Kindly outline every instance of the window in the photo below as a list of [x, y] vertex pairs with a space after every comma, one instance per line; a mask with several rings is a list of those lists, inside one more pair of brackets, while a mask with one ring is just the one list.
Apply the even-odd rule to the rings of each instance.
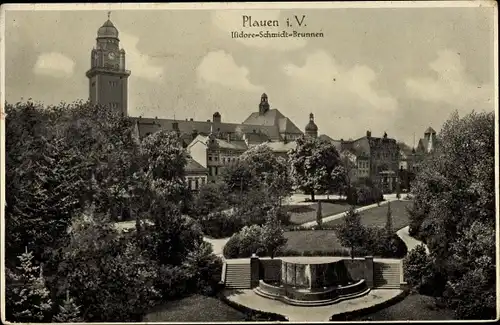
[[192, 189], [192, 179], [188, 179], [188, 185], [189, 189]]
[[198, 190], [199, 188], [199, 178], [196, 178], [195, 181], [195, 189]]
[[109, 85], [112, 87], [115, 87], [119, 84], [115, 81], [109, 81]]
[[212, 156], [209, 156], [208, 159], [210, 161], [212, 161]]

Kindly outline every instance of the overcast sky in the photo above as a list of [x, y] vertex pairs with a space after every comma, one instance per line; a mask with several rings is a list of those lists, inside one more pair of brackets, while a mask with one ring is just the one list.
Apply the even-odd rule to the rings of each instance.
[[[257, 110], [261, 94], [266, 91], [272, 108], [277, 108], [301, 129], [307, 124], [309, 112], [314, 113], [320, 132], [335, 138], [358, 138], [370, 129], [374, 136], [381, 136], [385, 130], [389, 135], [412, 145], [414, 132], [418, 139], [429, 125], [438, 130], [455, 109], [462, 115], [474, 110], [495, 110], [494, 62], [494, 10], [490, 8], [352, 9], [229, 11], [199, 10], [183, 11], [112, 11], [111, 19], [119, 31], [121, 44], [127, 54], [127, 66], [132, 72], [129, 82], [129, 115], [136, 116], [207, 120], [217, 110], [225, 122], [241, 122], [252, 112]], [[49, 104], [88, 98], [88, 81], [84, 75], [90, 64], [90, 52], [95, 43], [97, 29], [107, 20], [107, 11], [6, 11], [6, 101], [13, 102], [29, 98]], [[283, 26], [273, 30], [283, 30], [286, 17], [306, 15], [304, 31], [324, 33], [324, 38], [294, 39], [266, 39], [243, 40], [231, 39], [230, 31], [242, 31], [242, 15], [251, 15], [255, 20], [278, 19]]]

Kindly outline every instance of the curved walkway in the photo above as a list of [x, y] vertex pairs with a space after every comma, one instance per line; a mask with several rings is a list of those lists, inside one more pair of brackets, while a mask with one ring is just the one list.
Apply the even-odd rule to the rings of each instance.
[[427, 245], [420, 241], [409, 235], [409, 226], [407, 226], [397, 231], [397, 235], [401, 238], [407, 247], [408, 248], [408, 252], [412, 250], [417, 246], [421, 244], [423, 244], [426, 250], [427, 254], [429, 254], [430, 253], [428, 248]]
[[[391, 198], [387, 198], [383, 201], [378, 204], [373, 204], [365, 206], [355, 209], [356, 212], [360, 212], [379, 207], [380, 206], [386, 205], [388, 203], [393, 201], [397, 201], [398, 199], [394, 197], [395, 198], [389, 197]], [[337, 214], [328, 216], [322, 218], [322, 222], [325, 223], [335, 220], [339, 219], [345, 216], [346, 212], [342, 212]], [[307, 222], [300, 225], [300, 227], [309, 228], [313, 227], [317, 225], [317, 221], [315, 220], [313, 221]], [[401, 199], [400, 199], [399, 201], [406, 201]]]

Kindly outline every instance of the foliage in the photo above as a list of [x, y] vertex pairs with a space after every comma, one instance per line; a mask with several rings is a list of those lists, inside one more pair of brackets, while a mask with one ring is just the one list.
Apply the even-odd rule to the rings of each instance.
[[250, 226], [246, 226], [239, 232], [233, 235], [228, 241], [225, 246], [223, 250], [224, 257], [229, 258], [239, 258], [250, 257], [254, 253], [258, 255], [263, 252], [263, 246], [261, 241], [263, 229], [260, 225], [252, 225]]
[[207, 236], [214, 238], [224, 238], [228, 237], [237, 232], [244, 226], [242, 218], [241, 218], [229, 211], [223, 211], [219, 212], [215, 212], [208, 215], [200, 217], [198, 220], [201, 226], [203, 233]]
[[191, 274], [191, 285], [193, 288], [190, 292], [197, 292], [211, 296], [216, 294], [222, 271], [222, 260], [213, 254], [212, 245], [206, 242], [202, 242], [197, 248], [188, 254], [184, 263], [188, 274]]
[[255, 184], [256, 179], [253, 171], [248, 161], [241, 160], [241, 156], [240, 159], [224, 168], [221, 174], [221, 178], [223, 182], [227, 187], [230, 192], [234, 193], [238, 193], [241, 195], [251, 189]]
[[322, 200], [318, 201], [316, 217], [316, 221], [317, 223], [318, 229], [322, 229], [323, 222], [322, 209]]
[[[33, 260], [43, 264], [45, 273], [30, 276], [9, 272], [7, 285], [10, 319], [17, 321], [50, 321], [49, 314], [56, 314], [52, 320], [59, 321], [77, 320], [80, 316], [84, 321], [137, 321], [161, 296], [165, 299], [198, 291], [208, 293], [212, 291], [214, 281], [212, 272], [218, 272], [218, 260], [203, 243], [203, 234], [197, 222], [183, 214], [190, 206], [190, 196], [185, 184], [184, 170], [187, 156], [176, 134], [159, 131], [141, 140], [135, 137], [133, 121], [120, 115], [118, 111], [87, 103], [63, 104], [52, 107], [42, 107], [29, 102], [7, 106], [7, 141], [6, 188], [7, 264], [11, 269], [17, 264], [15, 259], [26, 247], [33, 252]], [[136, 220], [136, 234], [118, 234], [111, 222], [125, 218]], [[62, 302], [58, 310], [49, 310], [49, 288], [52, 299]], [[43, 279], [47, 276], [47, 289]]]
[[228, 208], [228, 201], [227, 196], [229, 191], [227, 184], [220, 182], [222, 183], [207, 183], [201, 186], [198, 191], [195, 195], [191, 211], [191, 216], [196, 217], [207, 216], [212, 213], [221, 211]]
[[41, 267], [33, 264], [33, 253], [27, 251], [18, 257], [20, 264], [17, 268], [19, 272], [12, 272], [6, 269], [6, 282], [7, 286], [6, 295], [6, 306], [7, 318], [9, 321], [26, 322], [38, 322], [50, 320], [52, 305], [52, 301], [50, 297], [50, 293], [46, 286]]
[[87, 221], [81, 219], [76, 221], [71, 231], [71, 240], [69, 246], [63, 252], [63, 262], [60, 263], [57, 275], [59, 294], [63, 294], [67, 291], [85, 308], [82, 313], [84, 321], [117, 321], [138, 320], [155, 302], [159, 298], [158, 291], [154, 286], [154, 282], [157, 276], [157, 268], [154, 262], [143, 256], [137, 246], [127, 238], [120, 235], [108, 224], [92, 218]]
[[349, 188], [347, 196], [347, 200], [350, 204], [357, 205], [367, 205], [379, 202], [383, 200], [383, 196], [382, 191], [372, 184], [369, 185], [365, 184], [360, 184], [358, 183]]
[[457, 317], [461, 319], [473, 319], [479, 316], [494, 318], [496, 306], [496, 293], [495, 244], [495, 232], [494, 227], [489, 226], [479, 221], [475, 221], [472, 226], [461, 234], [460, 239], [451, 245], [450, 268], [450, 274], [445, 294], [448, 299], [448, 305], [455, 310]]
[[488, 234], [495, 228], [495, 174], [494, 113], [479, 113], [473, 112], [460, 119], [457, 112], [445, 123], [438, 137], [440, 141], [435, 150], [423, 163], [421, 170], [412, 184], [412, 191], [414, 198], [414, 205], [410, 215], [411, 231], [426, 242], [433, 256], [432, 267], [443, 278], [441, 282], [448, 283], [446, 298], [448, 304], [454, 308], [457, 316], [468, 319], [489, 317], [492, 313], [492, 296], [485, 288], [490, 287], [495, 280], [491, 272], [494, 262], [486, 248], [493, 243], [491, 238], [481, 243], [486, 252], [473, 255], [466, 249], [459, 248], [469, 245], [474, 247], [470, 238], [478, 237], [477, 228]]
[[391, 236], [394, 232], [393, 228], [392, 213], [390, 202], [388, 202], [387, 207], [386, 222], [385, 227], [385, 231], [388, 236]]
[[385, 258], [403, 258], [407, 253], [407, 248], [405, 244], [396, 233], [388, 232], [386, 228], [374, 226], [372, 227], [365, 227], [365, 239], [360, 250], [365, 254]]
[[307, 137], [297, 139], [297, 147], [289, 152], [289, 162], [291, 166], [291, 175], [295, 185], [302, 190], [311, 194], [311, 198], [314, 202], [314, 192], [327, 191], [333, 188], [338, 184], [340, 184], [345, 176], [343, 167], [341, 169], [341, 162], [339, 154], [333, 144], [327, 141], [321, 140], [317, 138]]
[[77, 305], [74, 300], [69, 294], [69, 290], [68, 289], [65, 300], [63, 301], [63, 305], [59, 305], [59, 312], [54, 316], [53, 320], [54, 322], [67, 323], [83, 322], [81, 315], [80, 306]]
[[272, 258], [273, 258], [278, 250], [286, 245], [287, 240], [284, 236], [284, 232], [281, 226], [281, 223], [278, 218], [278, 208], [273, 208], [268, 212], [267, 219], [266, 223], [263, 225], [261, 235], [260, 241], [262, 246], [262, 251], [264, 252]]
[[351, 248], [351, 257], [354, 258], [356, 248], [362, 248], [364, 240], [366, 237], [366, 228], [362, 225], [359, 213], [355, 209], [352, 205], [351, 208], [346, 213], [341, 224], [336, 227], [336, 232], [338, 237], [340, 241], [343, 246]]

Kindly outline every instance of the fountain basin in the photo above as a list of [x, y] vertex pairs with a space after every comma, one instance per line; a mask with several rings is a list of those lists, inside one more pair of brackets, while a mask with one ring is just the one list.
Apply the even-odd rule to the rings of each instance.
[[318, 306], [332, 304], [340, 301], [357, 297], [367, 294], [370, 290], [366, 283], [365, 279], [352, 279], [344, 264], [343, 260], [327, 263], [301, 263], [293, 261], [281, 261], [281, 277], [276, 281], [267, 281], [260, 279], [258, 286], [253, 290], [259, 295], [268, 298], [282, 301], [288, 304], [294, 305], [311, 306]]

